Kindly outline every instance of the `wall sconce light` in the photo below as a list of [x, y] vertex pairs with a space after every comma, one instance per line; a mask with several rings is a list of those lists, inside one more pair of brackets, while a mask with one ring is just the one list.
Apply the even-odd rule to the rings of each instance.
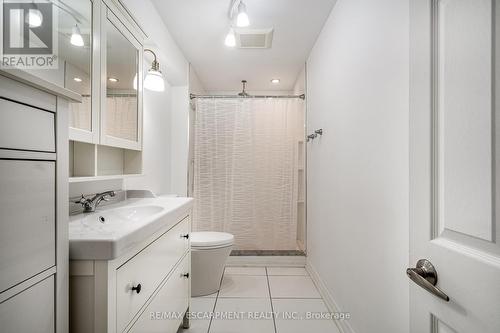
[[144, 52], [149, 52], [153, 54], [154, 58], [151, 67], [148, 71], [144, 80], [144, 88], [154, 91], [160, 91], [158, 92], [164, 91], [165, 88], [164, 83], [164, 79], [161, 71], [160, 70], [160, 66], [155, 53], [150, 49], [144, 49]]

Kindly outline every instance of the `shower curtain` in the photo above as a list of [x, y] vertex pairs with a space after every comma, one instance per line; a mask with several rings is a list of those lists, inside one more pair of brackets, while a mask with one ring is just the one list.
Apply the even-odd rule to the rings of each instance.
[[297, 176], [299, 142], [304, 138], [304, 109], [302, 100], [270, 98], [264, 99], [251, 99], [197, 99], [195, 115], [194, 164], [194, 184], [193, 195], [195, 199], [193, 230], [230, 232], [235, 236], [235, 249], [244, 250], [295, 250], [297, 246], [297, 195], [298, 191]]

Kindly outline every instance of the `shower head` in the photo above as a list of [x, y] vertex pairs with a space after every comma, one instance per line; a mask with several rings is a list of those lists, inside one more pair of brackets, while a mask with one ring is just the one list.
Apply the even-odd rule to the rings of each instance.
[[243, 97], [247, 97], [251, 96], [246, 92], [246, 85], [247, 81], [245, 80], [240, 81], [242, 82], [242, 92], [238, 93], [238, 96]]

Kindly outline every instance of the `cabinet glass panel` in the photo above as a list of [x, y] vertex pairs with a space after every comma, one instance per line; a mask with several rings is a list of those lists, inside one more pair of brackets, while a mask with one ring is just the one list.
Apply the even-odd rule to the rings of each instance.
[[[29, 73], [48, 81], [76, 92], [82, 95], [83, 103], [71, 103], [69, 107], [69, 126], [75, 128], [92, 131], [91, 93], [92, 55], [92, 12], [93, 4], [91, 0], [65, 0], [63, 1], [33, 2], [24, 4], [23, 11], [19, 11], [19, 19], [28, 22], [30, 29], [29, 42], [31, 47], [35, 44], [42, 49], [48, 47], [54, 55], [56, 63], [52, 68], [23, 68]], [[52, 33], [52, 38], [46, 34]], [[35, 53], [43, 53], [41, 50]]]
[[105, 134], [117, 138], [133, 141], [138, 141], [138, 98], [137, 93], [138, 71], [138, 63], [139, 55], [138, 50], [115, 26], [109, 19], [106, 22], [106, 66], [107, 72], [106, 83]]
[[92, 4], [90, 0], [83, 1], [79, 0], [66, 0], [63, 2], [57, 2], [58, 5], [68, 7], [68, 10], [59, 10], [59, 23], [64, 29], [66, 37], [60, 42], [60, 54], [64, 59], [65, 87], [82, 95], [82, 103], [70, 103], [69, 108], [69, 115], [70, 127], [92, 131], [92, 109], [91, 105], [92, 99], [91, 93], [92, 87], [91, 81], [92, 75]]

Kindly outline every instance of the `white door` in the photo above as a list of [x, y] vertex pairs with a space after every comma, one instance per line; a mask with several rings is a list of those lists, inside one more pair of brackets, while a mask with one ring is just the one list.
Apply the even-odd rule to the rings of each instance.
[[437, 287], [449, 297], [449, 301], [439, 297], [438, 292], [432, 293], [433, 286], [417, 273], [424, 274], [424, 270], [409, 271], [427, 290], [410, 280], [410, 328], [413, 333], [439, 332], [500, 333], [500, 226], [498, 213], [500, 205], [500, 175], [495, 171], [500, 169], [500, 114], [495, 96], [500, 96], [500, 82], [496, 79], [500, 73], [499, 49], [500, 27], [500, 3], [494, 0], [410, 0], [410, 81], [410, 225], [410, 266], [414, 267], [419, 259], [428, 259], [437, 271]]

